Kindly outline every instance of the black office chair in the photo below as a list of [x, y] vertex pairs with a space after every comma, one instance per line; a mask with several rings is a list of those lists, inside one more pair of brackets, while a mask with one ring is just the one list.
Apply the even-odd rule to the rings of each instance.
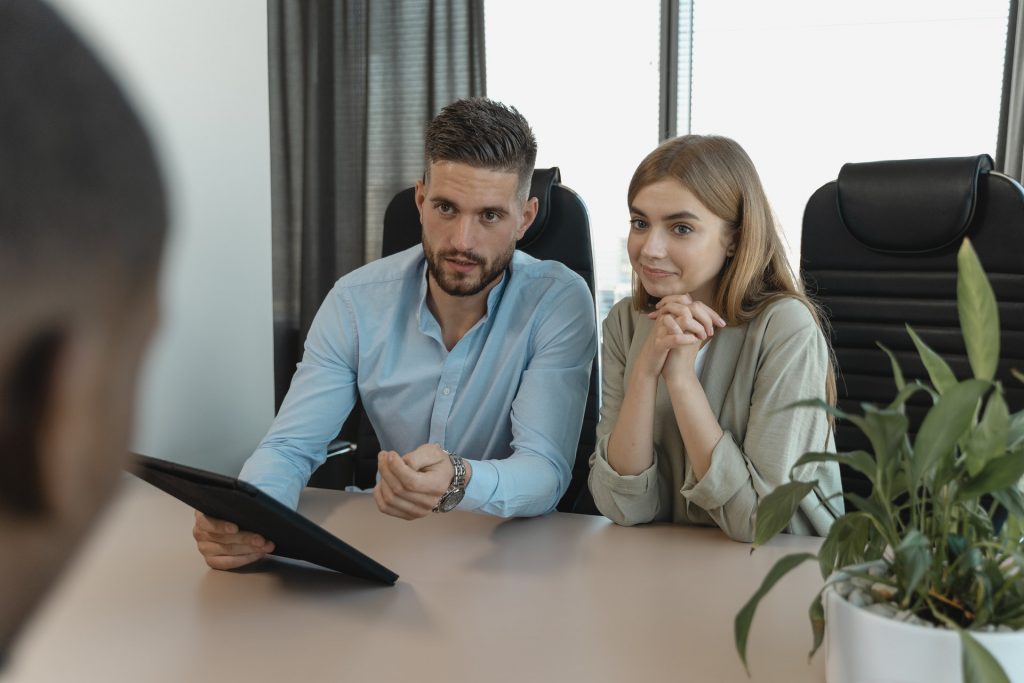
[[[831, 338], [836, 357], [839, 407], [858, 413], [862, 402], [887, 404], [896, 393], [889, 360], [875, 344], [878, 340], [894, 352], [908, 378], [929, 379], [903, 324], [908, 322], [927, 344], [942, 356], [960, 379], [971, 376], [958, 319], [956, 303], [957, 252], [964, 237], [968, 235], [990, 279], [999, 305], [1002, 338], [997, 378], [1002, 380], [1011, 412], [1024, 406], [1024, 387], [1009, 374], [1010, 367], [1024, 368], [1024, 188], [1013, 179], [993, 171], [990, 156], [844, 164], [837, 180], [822, 186], [808, 201], [803, 220], [801, 269], [809, 290], [825, 307], [831, 326]], [[838, 423], [835, 442], [839, 451], [871, 448], [867, 440], [852, 424]], [[907, 404], [911, 434], [915, 433], [931, 400], [920, 393]], [[845, 467], [842, 471], [843, 489], [866, 497], [870, 491], [869, 481]]]
[[[531, 226], [517, 244], [517, 248], [537, 258], [560, 261], [584, 278], [593, 296], [595, 292], [594, 267], [588, 214], [585, 205], [575, 192], [561, 184], [559, 168], [534, 170], [530, 196], [538, 197], [538, 215]], [[357, 443], [357, 449], [351, 458], [331, 458], [319, 468], [309, 483], [314, 486], [341, 488], [352, 483], [364, 488], [374, 485], [376, 473], [376, 457], [380, 447], [378, 439], [361, 405], [357, 404], [341, 432], [341, 439]], [[575, 459], [570, 486], [558, 505], [558, 510], [594, 514], [598, 513], [587, 488], [588, 460], [596, 445], [596, 429], [599, 413], [599, 393], [600, 381], [597, 357], [594, 358], [583, 425]], [[382, 256], [387, 256], [421, 243], [421, 227], [415, 203], [415, 188], [406, 188], [393, 198], [385, 212], [382, 242]]]

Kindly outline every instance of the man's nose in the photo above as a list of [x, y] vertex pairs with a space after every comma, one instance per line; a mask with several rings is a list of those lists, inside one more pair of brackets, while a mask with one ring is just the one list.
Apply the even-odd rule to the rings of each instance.
[[459, 251], [471, 251], [475, 245], [477, 227], [475, 217], [470, 215], [462, 215], [456, 222], [452, 239], [452, 247]]

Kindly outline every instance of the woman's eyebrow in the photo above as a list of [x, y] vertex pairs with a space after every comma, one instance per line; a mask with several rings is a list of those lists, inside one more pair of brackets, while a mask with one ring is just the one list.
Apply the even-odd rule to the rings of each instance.
[[[699, 216], [687, 210], [681, 210], [663, 217], [662, 220], [668, 221], [672, 220], [685, 219], [700, 221]], [[630, 211], [635, 214], [644, 218], [648, 217], [646, 213], [639, 209], [633, 206], [630, 206]]]

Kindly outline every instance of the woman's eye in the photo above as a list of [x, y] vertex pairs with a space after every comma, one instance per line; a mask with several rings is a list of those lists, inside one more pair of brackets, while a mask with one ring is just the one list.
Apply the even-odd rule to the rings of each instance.
[[630, 219], [630, 227], [635, 230], [643, 230], [647, 228], [647, 223], [643, 220], [638, 218]]
[[680, 235], [684, 235], [689, 233], [693, 231], [691, 227], [687, 225], [683, 224], [678, 224], [671, 227], [674, 234]]

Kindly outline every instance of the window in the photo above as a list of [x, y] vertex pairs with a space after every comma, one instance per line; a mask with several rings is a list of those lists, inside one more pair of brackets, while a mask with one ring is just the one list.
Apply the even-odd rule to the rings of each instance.
[[588, 208], [594, 245], [599, 321], [603, 319], [613, 303], [630, 292], [630, 270], [624, 246], [628, 228], [626, 193], [629, 180], [640, 160], [658, 144], [660, 0], [597, 4], [581, 0], [488, 0], [485, 8], [488, 97], [517, 107], [530, 122], [538, 139], [538, 167], [559, 166], [564, 183], [581, 195]]
[[[804, 204], [818, 187], [836, 178], [843, 162], [995, 154], [1008, 14], [1008, 0], [980, 0], [968, 3], [945, 0], [863, 0], [859, 2], [824, 3], [813, 0], [716, 0], [693, 3], [693, 23], [691, 121], [693, 132], [724, 134], [737, 140], [754, 159], [794, 257], [798, 254]], [[680, 25], [689, 20], [681, 12]]]
[[[794, 266], [798, 259], [802, 215], [806, 201], [817, 188], [835, 178], [843, 162], [970, 155], [995, 152], [1009, 0], [917, 0], [823, 3], [816, 0], [674, 0], [678, 7], [677, 56], [675, 124], [677, 133], [717, 133], [734, 138], [747, 150], [757, 167], [784, 232]], [[629, 178], [642, 157], [658, 144], [659, 123], [661, 0], [598, 5], [580, 0], [486, 0], [487, 95], [518, 107], [534, 126], [539, 145], [538, 166], [560, 166], [565, 184], [580, 193], [589, 208], [594, 242], [600, 319], [614, 302], [629, 294], [630, 271], [624, 248], [628, 216], [625, 199]]]

